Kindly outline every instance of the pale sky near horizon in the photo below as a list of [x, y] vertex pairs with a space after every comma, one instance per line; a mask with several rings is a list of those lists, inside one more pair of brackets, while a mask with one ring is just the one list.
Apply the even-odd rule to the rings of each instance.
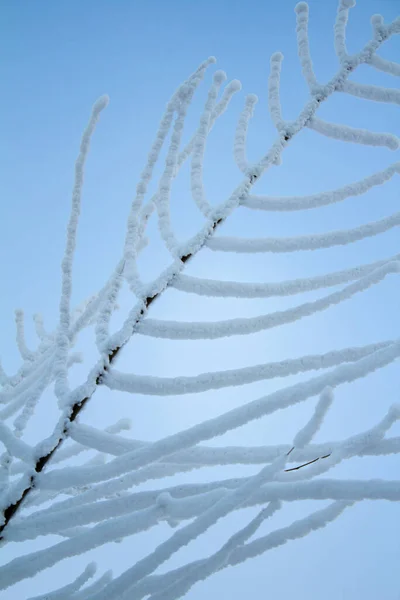
[[[82, 132], [96, 98], [107, 92], [111, 103], [102, 114], [92, 141], [86, 175], [74, 273], [74, 305], [101, 287], [121, 255], [129, 205], [164, 108], [175, 88], [210, 54], [219, 61], [207, 74], [188, 115], [187, 134], [193, 132], [215, 67], [227, 71], [228, 81], [237, 77], [244, 86], [211, 134], [206, 152], [205, 185], [211, 203], [222, 201], [242, 178], [233, 160], [233, 135], [246, 93], [257, 93], [259, 100], [249, 134], [248, 159], [255, 160], [268, 150], [276, 135], [267, 109], [267, 81], [270, 55], [279, 49], [284, 54], [281, 95], [285, 118], [294, 119], [308, 97], [296, 50], [294, 1], [222, 0], [79, 1], [0, 0], [0, 68], [3, 90], [0, 100], [0, 188], [1, 324], [0, 355], [5, 371], [13, 373], [19, 366], [12, 311], [19, 306], [27, 312], [27, 342], [35, 343], [31, 315], [41, 311], [49, 330], [57, 324], [61, 262], [73, 180], [73, 170]], [[328, 527], [197, 584], [186, 596], [190, 600], [209, 598], [260, 599], [395, 600], [400, 597], [397, 569], [400, 543], [396, 529], [400, 508], [394, 503], [370, 501], [357, 504]], [[118, 370], [172, 377], [233, 368], [399, 337], [398, 278], [393, 275], [377, 286], [325, 312], [278, 329], [210, 342], [174, 342], [136, 336], [118, 363]], [[284, 381], [275, 380], [204, 394], [162, 398], [126, 395], [100, 388], [81, 420], [103, 428], [124, 415], [133, 419], [132, 438], [155, 440], [283, 386]], [[254, 191], [274, 195], [299, 195], [333, 189], [384, 168], [399, 159], [399, 152], [336, 142], [304, 130], [284, 152], [282, 166], [270, 170]], [[384, 258], [399, 252], [397, 227], [384, 234], [344, 247], [294, 254], [231, 255], [203, 250], [185, 272], [203, 277], [248, 281], [276, 281], [333, 271]], [[350, 228], [382, 218], [398, 210], [398, 176], [384, 186], [332, 206], [294, 213], [263, 213], [240, 208], [223, 227], [221, 234], [244, 236], [285, 236]], [[398, 363], [340, 390], [316, 441], [321, 442], [349, 436], [375, 424], [398, 397], [400, 379]], [[116, 575], [172, 531], [163, 523], [156, 530], [71, 560], [3, 592], [1, 600], [24, 599], [67, 582], [91, 560], [98, 560], [100, 573], [111, 566]], [[177, 320], [213, 320], [256, 315], [296, 305], [331, 292], [326, 290], [292, 297], [266, 300], [209, 299], [168, 291], [149, 316]], [[376, 103], [338, 94], [321, 107], [320, 118], [400, 136], [398, 106]], [[316, 401], [312, 399], [302, 405], [236, 430], [214, 442], [228, 445], [290, 443], [296, 430], [311, 414]], [[337, 70], [332, 34], [337, 0], [310, 1], [310, 44], [317, 75], [326, 82]], [[388, 23], [399, 14], [399, 0], [360, 0], [350, 14], [348, 46], [355, 53], [370, 37], [370, 16], [380, 12]], [[214, 552], [235, 529], [249, 521], [255, 510], [239, 510], [163, 566], [163, 570]], [[398, 479], [399, 461], [397, 456], [351, 460], [331, 471], [330, 477]], [[181, 239], [195, 232], [200, 221], [190, 196], [187, 169], [174, 188], [172, 220]], [[316, 502], [288, 506], [261, 528], [262, 535], [322, 506]], [[91, 335], [84, 334], [79, 345], [88, 361], [72, 371], [71, 383], [78, 383], [95, 359]], [[397, 79], [363, 66], [353, 80], [396, 88]], [[156, 244], [156, 251], [146, 250], [143, 266], [155, 275], [163, 259]], [[393, 60], [400, 56], [398, 36], [383, 47], [380, 55]], [[1, 565], [22, 552], [20, 547], [0, 550]], [[219, 469], [220, 477], [230, 477], [246, 472], [242, 468]], [[35, 421], [27, 432], [30, 443], [41, 437]], [[48, 408], [42, 426], [51, 430], [54, 416]], [[46, 542], [24, 543], [23, 554]], [[121, 313], [128, 308], [129, 295], [122, 296]], [[289, 378], [288, 384], [311, 376], [307, 374]], [[187, 475], [183, 481], [195, 481], [195, 475]], [[398, 424], [389, 435], [400, 434]], [[153, 257], [161, 260], [151, 267]]]

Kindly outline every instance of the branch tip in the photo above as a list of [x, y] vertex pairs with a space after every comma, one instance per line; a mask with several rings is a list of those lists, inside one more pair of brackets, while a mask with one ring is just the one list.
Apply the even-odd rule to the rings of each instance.
[[296, 14], [307, 13], [308, 15], [309, 11], [309, 7], [307, 3], [305, 2], [300, 2], [295, 6], [294, 10]]

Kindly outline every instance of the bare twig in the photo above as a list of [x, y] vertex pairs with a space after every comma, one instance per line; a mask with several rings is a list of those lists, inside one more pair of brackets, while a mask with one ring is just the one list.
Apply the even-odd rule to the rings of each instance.
[[285, 469], [285, 472], [288, 472], [295, 471], [310, 465], [320, 460], [321, 459], [325, 459], [332, 455], [329, 452], [329, 454], [319, 457], [293, 468]]

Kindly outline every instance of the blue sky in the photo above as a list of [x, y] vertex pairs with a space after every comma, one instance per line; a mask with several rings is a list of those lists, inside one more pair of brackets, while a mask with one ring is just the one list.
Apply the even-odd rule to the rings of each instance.
[[[30, 319], [34, 312], [41, 311], [49, 328], [56, 325], [60, 284], [60, 269], [73, 180], [73, 168], [82, 132], [96, 98], [106, 92], [111, 100], [95, 132], [87, 168], [74, 276], [73, 302], [78, 302], [101, 286], [120, 257], [129, 205], [165, 104], [179, 83], [208, 55], [215, 55], [230, 79], [239, 78], [244, 86], [210, 136], [205, 165], [205, 183], [209, 200], [216, 203], [225, 198], [241, 178], [232, 156], [233, 134], [246, 92], [260, 97], [250, 128], [248, 154], [253, 161], [266, 152], [276, 135], [267, 111], [267, 80], [270, 54], [280, 49], [284, 55], [281, 96], [285, 118], [295, 118], [308, 96], [296, 55], [294, 2], [184, 0], [35, 2], [3, 0], [0, 4], [1, 81], [0, 120], [3, 142], [0, 149], [1, 195], [0, 247], [2, 288], [0, 357], [10, 373], [19, 366], [14, 344], [13, 309], [22, 306]], [[395, 600], [400, 594], [396, 573], [399, 544], [393, 525], [400, 516], [398, 506], [367, 501], [353, 508], [325, 530], [285, 546], [235, 570], [228, 570], [190, 590], [189, 600], [227, 596], [235, 600], [247, 594], [257, 600], [270, 595], [278, 598], [375, 599]], [[236, 367], [386, 339], [398, 336], [398, 280], [392, 276], [365, 294], [308, 320], [255, 336], [205, 343], [157, 341], [139, 337], [130, 344], [117, 367], [122, 370], [170, 376]], [[334, 142], [306, 130], [285, 150], [282, 167], [271, 169], [255, 191], [273, 195], [309, 194], [353, 182], [398, 160], [398, 152]], [[380, 259], [399, 251], [397, 229], [350, 246], [294, 255], [227, 255], [203, 251], [186, 272], [212, 278], [268, 281], [313, 275]], [[153, 440], [280, 387], [284, 382], [273, 381], [212, 394], [166, 399], [129, 396], [101, 389], [82, 419], [102, 427], [109, 423], [107, 399], [113, 398], [113, 418], [129, 415], [134, 419], [133, 437]], [[335, 206], [291, 214], [253, 212], [242, 208], [225, 225], [222, 233], [247, 236], [292, 235], [354, 227], [398, 211], [398, 177], [383, 187]], [[343, 387], [317, 440], [339, 439], [373, 425], [398, 398], [398, 364], [353, 385]], [[153, 317], [194, 320], [256, 315], [316, 298], [319, 293], [279, 300], [208, 300], [171, 291], [154, 308]], [[399, 135], [398, 107], [337, 95], [321, 108], [320, 118]], [[326, 82], [338, 69], [331, 39], [337, 0], [310, 1], [311, 50], [317, 75]], [[287, 442], [315, 405], [311, 402], [223, 437], [222, 444]], [[398, 15], [398, 0], [364, 0], [351, 13], [348, 34], [350, 51], [356, 51], [370, 38], [369, 16], [379, 11], [388, 22]], [[181, 238], [195, 231], [201, 221], [191, 203], [186, 170], [174, 188], [172, 219]], [[395, 478], [399, 460], [391, 459], [363, 459], [335, 469], [332, 476]], [[214, 550], [236, 526], [247, 521], [251, 511], [240, 511], [182, 556], [185, 561]], [[139, 550], [132, 539], [111, 547], [116, 572], [166, 535], [166, 526], [142, 538]], [[50, 589], [82, 564], [79, 558], [20, 586], [20, 598]], [[354, 80], [396, 87], [396, 79], [363, 66]], [[210, 82], [209, 73], [189, 112], [186, 135], [193, 131]], [[155, 238], [155, 251], [146, 250], [143, 265], [149, 274], [165, 261]], [[290, 505], [268, 527], [280, 526], [305, 513]], [[379, 54], [392, 59], [400, 54], [399, 38], [386, 44]], [[84, 335], [81, 344], [90, 365], [95, 356], [90, 335]], [[94, 553], [102, 569], [109, 564], [109, 553]], [[83, 366], [72, 372], [73, 384], [85, 374]], [[27, 339], [33, 345], [33, 328], [28, 323]], [[33, 441], [38, 432], [33, 426], [27, 433]], [[128, 308], [128, 295], [124, 295], [121, 312]], [[43, 426], [52, 427], [51, 413]], [[156, 226], [149, 227], [156, 239]]]

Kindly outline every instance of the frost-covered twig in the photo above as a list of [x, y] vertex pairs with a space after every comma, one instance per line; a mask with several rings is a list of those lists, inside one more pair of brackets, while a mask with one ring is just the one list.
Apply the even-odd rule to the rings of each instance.
[[290, 252], [328, 248], [339, 245], [346, 245], [382, 233], [400, 225], [400, 212], [396, 212], [388, 217], [348, 230], [339, 230], [326, 233], [296, 236], [286, 238], [282, 237], [256, 238], [238, 238], [226, 236], [222, 236], [214, 237], [207, 241], [207, 247], [215, 251], [246, 253], [250, 253], [271, 252], [275, 253]]
[[356, 362], [362, 358], [390, 345], [391, 341], [359, 348], [349, 348], [320, 355], [312, 355], [254, 366], [238, 369], [204, 373], [193, 377], [186, 376], [172, 378], [144, 376], [123, 373], [113, 369], [105, 379], [105, 383], [110, 389], [147, 395], [169, 396], [201, 392], [226, 387], [243, 385], [262, 380], [266, 380], [277, 377], [284, 377], [302, 372], [324, 369], [350, 362]]
[[302, 69], [303, 75], [309, 86], [312, 90], [318, 83], [313, 68], [309, 47], [308, 26], [308, 6], [306, 2], [299, 2], [295, 9], [297, 17], [297, 38], [298, 52]]
[[21, 356], [24, 360], [32, 361], [34, 358], [34, 352], [28, 349], [26, 343], [25, 339], [24, 322], [24, 314], [22, 310], [18, 308], [15, 312], [16, 331], [17, 335], [16, 337], [17, 345], [20, 352]]
[[343, 63], [346, 59], [348, 57], [346, 45], [346, 30], [348, 19], [349, 9], [355, 6], [355, 0], [340, 0], [339, 3], [334, 29], [334, 44], [336, 53], [341, 63]]
[[64, 586], [55, 591], [46, 593], [42, 595], [29, 598], [28, 600], [68, 600], [76, 598], [76, 592], [78, 592], [86, 582], [94, 576], [96, 572], [96, 567], [95, 563], [90, 563], [83, 572], [76, 580], [71, 583]]
[[60, 303], [60, 318], [57, 338], [54, 367], [55, 371], [55, 392], [60, 402], [64, 402], [69, 390], [67, 375], [67, 362], [69, 347], [70, 314], [71, 310], [70, 301], [72, 290], [72, 266], [76, 243], [77, 228], [79, 219], [85, 162], [89, 149], [90, 141], [101, 112], [108, 105], [108, 96], [103, 96], [94, 104], [88, 125], [83, 134], [80, 148], [80, 152], [75, 165], [75, 176], [70, 217], [67, 230], [67, 237], [65, 253], [62, 263], [62, 289]]
[[361, 195], [367, 192], [375, 186], [381, 185], [392, 178], [396, 174], [400, 174], [400, 162], [396, 162], [385, 169], [354, 183], [342, 187], [335, 190], [328, 191], [301, 197], [275, 197], [259, 195], [249, 195], [243, 205], [253, 209], [271, 211], [291, 211], [306, 210], [329, 205], [338, 202], [340, 202], [350, 197]]
[[244, 108], [239, 118], [235, 134], [234, 147], [234, 155], [235, 161], [239, 169], [246, 175], [251, 174], [251, 170], [252, 168], [246, 157], [246, 153], [247, 137], [249, 122], [254, 113], [254, 108], [259, 99], [255, 94], [251, 94], [246, 97]]

